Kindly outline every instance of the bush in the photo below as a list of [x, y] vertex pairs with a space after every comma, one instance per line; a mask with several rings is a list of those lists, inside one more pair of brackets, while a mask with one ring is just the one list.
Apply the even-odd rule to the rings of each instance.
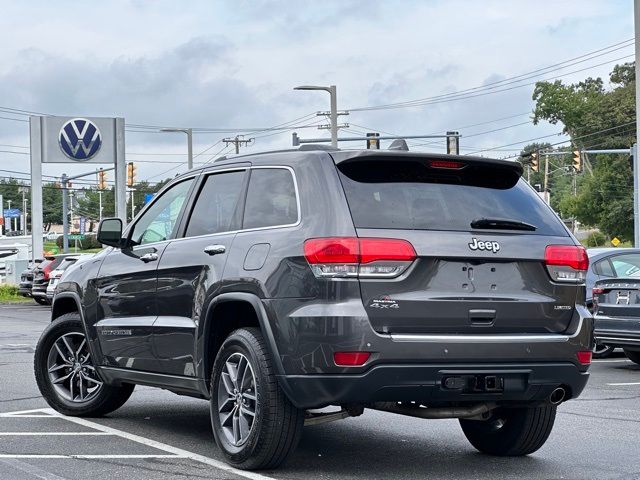
[[[78, 241], [78, 248], [84, 250], [89, 249], [102, 248], [102, 245], [98, 242], [95, 234], [85, 234], [85, 239], [81, 241]], [[63, 247], [63, 237], [62, 235], [56, 239], [56, 244], [61, 251]], [[71, 248], [74, 244], [74, 240], [69, 240], [69, 245]]]
[[585, 243], [587, 247], [597, 247], [606, 246], [608, 240], [606, 236], [601, 232], [597, 231], [590, 234], [586, 239]]
[[0, 284], [0, 302], [9, 302], [20, 301], [25, 300], [25, 297], [20, 296], [18, 293], [18, 286], [14, 285], [6, 284]]

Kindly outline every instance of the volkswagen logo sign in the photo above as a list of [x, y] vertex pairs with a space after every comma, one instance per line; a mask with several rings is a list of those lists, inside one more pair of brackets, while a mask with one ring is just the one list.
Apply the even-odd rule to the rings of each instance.
[[99, 152], [102, 142], [101, 135], [97, 125], [88, 119], [80, 118], [75, 118], [66, 122], [62, 127], [59, 134], [59, 145], [64, 154], [72, 160], [81, 162], [89, 160]]

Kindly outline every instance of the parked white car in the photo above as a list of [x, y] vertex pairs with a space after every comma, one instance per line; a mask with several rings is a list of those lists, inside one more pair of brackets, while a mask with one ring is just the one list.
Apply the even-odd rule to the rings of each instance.
[[78, 262], [83, 261], [93, 256], [93, 254], [81, 254], [81, 255], [65, 257], [61, 264], [54, 270], [49, 273], [49, 282], [46, 291], [47, 300], [51, 301], [55, 295], [55, 290], [63, 275], [67, 269]]

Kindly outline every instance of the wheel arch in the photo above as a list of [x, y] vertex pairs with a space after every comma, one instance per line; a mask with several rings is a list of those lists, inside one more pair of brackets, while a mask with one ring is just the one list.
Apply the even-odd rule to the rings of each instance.
[[[279, 379], [281, 379], [284, 371], [277, 347], [264, 305], [258, 296], [250, 293], [239, 292], [237, 293], [226, 293], [218, 295], [209, 305], [206, 312], [204, 325], [202, 329], [201, 346], [198, 362], [201, 366], [201, 375], [208, 387], [214, 360], [220, 347], [229, 333], [237, 328], [252, 326], [258, 327], [265, 339], [274, 367]], [[244, 318], [238, 319], [234, 317], [243, 314], [251, 315], [250, 319]], [[288, 393], [286, 386], [282, 385], [283, 389]]]
[[82, 310], [80, 297], [76, 294], [72, 292], [65, 292], [55, 295], [53, 300], [52, 307], [51, 322], [63, 315], [69, 313], [78, 313], [84, 320], [84, 315]]

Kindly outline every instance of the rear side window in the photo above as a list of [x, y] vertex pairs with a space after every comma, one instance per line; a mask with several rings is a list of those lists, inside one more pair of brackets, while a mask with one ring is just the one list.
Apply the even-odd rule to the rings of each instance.
[[602, 276], [615, 277], [616, 275], [608, 259], [603, 259], [594, 264], [594, 269], [595, 273]]
[[226, 232], [236, 229], [237, 225], [234, 225], [238, 206], [242, 193], [245, 171], [235, 171], [209, 175], [206, 180], [195, 203], [186, 232], [186, 236], [198, 236]]
[[408, 160], [396, 159], [385, 160], [361, 160], [343, 163], [338, 166], [341, 179], [356, 228], [464, 231], [484, 231], [472, 229], [471, 221], [483, 218], [494, 219], [507, 219], [534, 225], [535, 231], [518, 230], [518, 233], [563, 236], [567, 235], [563, 225], [542, 200], [514, 171], [500, 166], [482, 165], [470, 165], [460, 170], [438, 169], [428, 166], [425, 159]]
[[266, 169], [252, 169], [246, 201], [243, 225], [244, 229], [295, 224], [298, 219], [298, 211], [295, 186], [292, 174], [288, 169], [280, 168], [270, 168]]
[[636, 277], [640, 276], [640, 254], [628, 254], [626, 255], [618, 255], [611, 258], [611, 262], [615, 271], [617, 277]]

